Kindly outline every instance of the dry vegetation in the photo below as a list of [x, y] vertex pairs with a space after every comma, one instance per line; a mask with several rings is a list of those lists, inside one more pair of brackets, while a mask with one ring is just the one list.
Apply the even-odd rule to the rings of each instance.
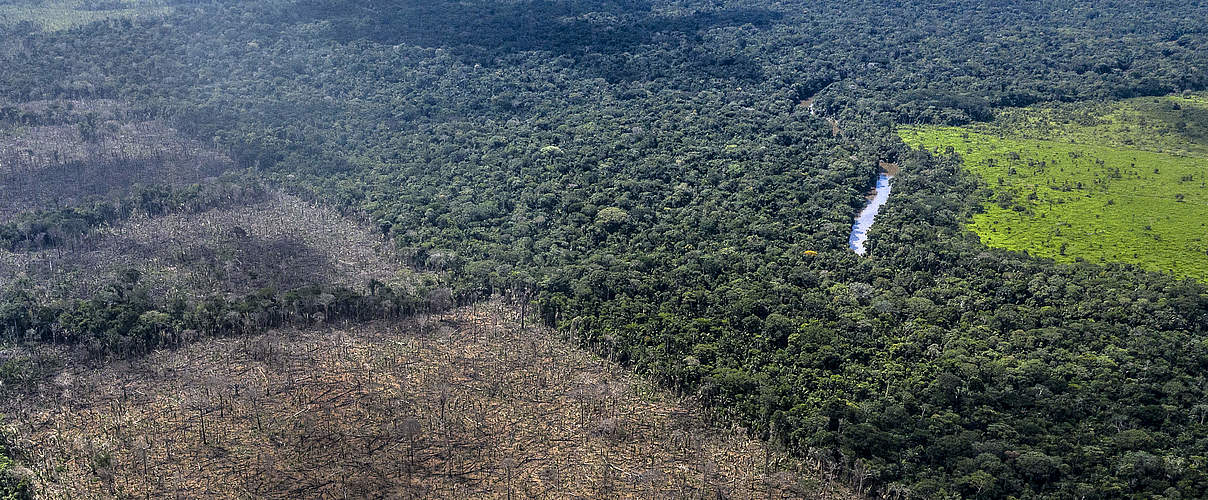
[[0, 3], [0, 24], [28, 21], [45, 30], [63, 30], [105, 19], [143, 17], [169, 14], [173, 9], [172, 5], [179, 2], [160, 0], [16, 0]]
[[81, 239], [58, 248], [28, 252], [0, 251], [0, 284], [23, 276], [31, 278], [47, 297], [87, 298], [114, 281], [126, 269], [138, 269], [154, 297], [164, 298], [180, 294], [197, 297], [214, 293], [241, 295], [266, 287], [284, 290], [314, 284], [339, 284], [362, 289], [371, 278], [391, 285], [414, 284], [411, 274], [392, 250], [392, 246], [361, 221], [354, 220], [330, 208], [309, 203], [291, 195], [273, 193], [264, 201], [250, 205], [216, 209], [198, 213], [176, 213], [158, 217], [142, 216], [89, 233]]
[[[282, 290], [319, 283], [363, 287], [371, 278], [390, 284], [413, 283], [392, 251], [366, 223], [288, 195], [273, 193], [264, 201], [248, 205], [241, 199], [223, 203], [224, 207], [207, 211], [183, 210], [161, 216], [142, 216], [68, 237], [67, 244], [48, 249], [0, 253], [0, 288], [22, 277], [28, 277], [43, 297], [87, 299], [128, 269], [138, 269], [154, 298], [197, 297], [213, 294], [241, 295], [266, 287]], [[90, 199], [123, 195], [137, 183], [179, 186], [203, 182], [233, 167], [229, 156], [179, 134], [161, 120], [134, 112], [121, 103], [109, 100], [65, 100], [3, 105], [0, 121], [0, 223], [22, 212], [75, 205]]]
[[514, 312], [498, 301], [401, 324], [371, 324], [332, 329], [275, 331], [255, 337], [207, 341], [174, 351], [161, 351], [140, 360], [89, 368], [73, 366], [37, 384], [36, 390], [14, 394], [2, 406], [42, 495], [48, 498], [140, 497], [565, 498], [742, 498], [845, 497], [814, 468], [786, 458], [736, 429], [713, 430], [684, 402], [660, 393], [617, 367], [569, 346], [548, 330], [517, 325]]
[[[277, 331], [237, 338], [212, 339], [130, 360], [93, 362], [84, 348], [42, 344], [0, 345], [0, 411], [21, 467], [43, 498], [171, 497], [538, 498], [743, 498], [845, 497], [820, 460], [796, 461], [736, 428], [711, 428], [691, 403], [670, 397], [614, 365], [575, 348], [547, 329], [517, 324], [515, 310], [495, 300], [450, 312], [443, 317], [421, 316], [402, 322]], [[72, 235], [60, 245], [41, 250], [0, 251], [0, 289], [24, 277], [40, 298], [90, 298], [134, 268], [156, 302], [217, 294], [240, 296], [266, 287], [284, 290], [318, 283], [362, 288], [373, 279], [394, 286], [419, 286], [420, 278], [369, 223], [285, 194], [274, 193], [252, 204], [230, 200], [220, 208], [132, 218]], [[201, 182], [232, 167], [229, 157], [183, 137], [153, 117], [134, 114], [118, 102], [100, 100], [41, 102], [7, 108], [0, 130], [0, 223], [31, 209], [61, 207], [123, 193], [138, 182], [179, 185]], [[434, 254], [425, 264], [438, 269], [443, 255]]]
[[4, 188], [0, 193], [0, 223], [10, 220], [18, 213], [32, 210], [71, 206], [91, 198], [120, 193], [136, 183], [179, 185], [194, 183], [232, 168], [233, 163], [227, 155], [185, 137], [156, 117], [132, 111], [119, 102], [107, 100], [41, 101], [16, 105], [5, 105], [7, 119], [0, 122], [0, 183]]

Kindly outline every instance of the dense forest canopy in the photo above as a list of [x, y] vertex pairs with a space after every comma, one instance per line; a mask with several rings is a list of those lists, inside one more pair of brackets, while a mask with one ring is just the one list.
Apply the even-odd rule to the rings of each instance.
[[[177, 127], [182, 134], [228, 156], [249, 175], [364, 214], [417, 266], [450, 273], [456, 300], [471, 301], [505, 290], [533, 299], [544, 321], [574, 335], [594, 350], [709, 403], [718, 413], [802, 454], [822, 453], [880, 494], [916, 497], [1202, 497], [1208, 494], [1208, 377], [1208, 289], [1202, 284], [1120, 265], [1063, 264], [983, 247], [963, 226], [987, 193], [955, 156], [910, 149], [895, 134], [897, 123], [957, 124], [989, 119], [997, 108], [1042, 102], [1115, 99], [1208, 89], [1208, 5], [1187, 1], [863, 2], [645, 1], [304, 1], [178, 3], [170, 14], [106, 20], [57, 32], [11, 22], [0, 37], [0, 121], [17, 129], [54, 118], [29, 106], [40, 101], [116, 100]], [[48, 337], [78, 317], [104, 318], [117, 299], [41, 304], [10, 289], [0, 320], [9, 338]], [[900, 165], [893, 196], [872, 230], [867, 258], [846, 251], [847, 232], [882, 161]], [[61, 212], [37, 212], [4, 227], [2, 237], [14, 249], [31, 239], [32, 223], [54, 224]], [[251, 295], [237, 307], [249, 310], [279, 302]], [[138, 314], [167, 306], [136, 296]], [[353, 316], [362, 299], [342, 291]], [[74, 336], [101, 335], [106, 326], [88, 327]]]

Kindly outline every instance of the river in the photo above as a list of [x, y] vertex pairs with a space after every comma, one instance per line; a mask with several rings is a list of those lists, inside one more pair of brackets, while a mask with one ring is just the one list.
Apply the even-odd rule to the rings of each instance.
[[881, 173], [876, 183], [875, 194], [856, 219], [849, 240], [849, 246], [856, 254], [863, 255], [866, 251], [865, 244], [867, 240], [867, 233], [880, 209], [888, 200], [891, 189], [890, 180], [892, 176], [886, 173]]

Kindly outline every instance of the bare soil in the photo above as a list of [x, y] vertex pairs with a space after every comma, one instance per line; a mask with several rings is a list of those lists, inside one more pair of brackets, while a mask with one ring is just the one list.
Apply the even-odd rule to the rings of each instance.
[[891, 177], [898, 175], [900, 171], [899, 164], [897, 163], [893, 163], [881, 160], [879, 162], [879, 171]]

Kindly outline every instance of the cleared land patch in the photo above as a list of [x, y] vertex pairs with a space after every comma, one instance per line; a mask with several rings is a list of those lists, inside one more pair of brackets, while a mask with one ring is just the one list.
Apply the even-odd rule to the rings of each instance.
[[217, 176], [235, 166], [227, 154], [185, 137], [161, 119], [138, 112], [119, 102], [110, 100], [63, 100], [10, 104], [0, 103], [0, 223], [12, 220], [17, 214], [37, 209], [50, 209], [74, 206], [91, 200], [125, 194], [135, 184], [187, 185]]
[[144, 15], [167, 14], [171, 12], [171, 5], [178, 2], [159, 0], [18, 0], [0, 4], [0, 17], [4, 23], [31, 22], [46, 30], [62, 30], [100, 20], [115, 18], [126, 18]]
[[1017, 138], [1051, 140], [1070, 143], [1116, 147], [1201, 157], [1208, 156], [1208, 94], [1187, 94], [1180, 95], [1107, 102], [1066, 103], [1043, 107], [1007, 109], [1000, 112], [993, 123], [972, 125], [972, 130]]
[[1208, 99], [1195, 95], [1088, 105], [1086, 110], [1068, 105], [1007, 111], [995, 123], [958, 127], [910, 127], [899, 131], [906, 144], [961, 156], [966, 168], [980, 176], [994, 193], [968, 226], [989, 246], [1021, 251], [1067, 263], [1080, 259], [1096, 262], [1130, 263], [1152, 270], [1208, 281], [1208, 140], [1198, 113], [1208, 112]]
[[24, 452], [37, 488], [47, 497], [116, 497], [303, 498], [801, 498], [846, 498], [815, 465], [790, 459], [736, 428], [724, 430], [708, 426], [690, 404], [661, 392], [616, 366], [570, 346], [550, 330], [517, 324], [515, 311], [498, 301], [401, 323], [379, 323], [333, 329], [281, 330], [254, 337], [212, 340], [126, 362], [89, 367], [70, 363], [59, 375], [43, 379], [36, 390], [9, 396], [0, 406], [11, 418], [7, 429]]
[[184, 212], [152, 217], [143, 215], [89, 232], [60, 247], [33, 251], [0, 251], [0, 285], [28, 277], [40, 296], [51, 298], [89, 298], [130, 269], [137, 270], [154, 298], [161, 299], [181, 295], [201, 298], [212, 293], [235, 297], [267, 287], [283, 290], [327, 282], [362, 289], [371, 280], [398, 286], [414, 282], [415, 273], [396, 255], [391, 245], [362, 223], [325, 206], [313, 204], [287, 194], [269, 192], [264, 200], [194, 213]]

